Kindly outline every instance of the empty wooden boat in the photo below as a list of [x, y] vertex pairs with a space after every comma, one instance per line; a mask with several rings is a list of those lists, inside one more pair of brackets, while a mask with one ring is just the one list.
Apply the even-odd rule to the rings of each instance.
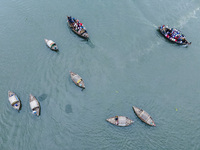
[[19, 99], [15, 93], [10, 91], [8, 91], [8, 99], [10, 103], [13, 108], [19, 111], [21, 107], [21, 103]]
[[69, 26], [73, 32], [74, 32], [81, 37], [87, 39], [89, 38], [89, 36], [87, 32], [85, 27], [84, 27], [82, 23], [80, 23], [78, 19], [72, 18], [71, 16], [67, 16], [67, 21]]
[[32, 111], [32, 114], [34, 114], [38, 116], [40, 115], [40, 105], [37, 99], [31, 94], [30, 93], [29, 104], [30, 102], [30, 107]]
[[105, 120], [109, 122], [112, 124], [119, 126], [128, 126], [134, 122], [135, 121], [133, 121], [127, 117], [123, 116], [114, 116], [116, 117], [112, 117], [108, 119]]
[[148, 113], [141, 109], [134, 106], [133, 105], [133, 109], [135, 113], [142, 121], [151, 126], [156, 126], [152, 118]]
[[76, 85], [84, 89], [85, 87], [83, 79], [77, 74], [70, 71], [71, 78]]
[[58, 51], [58, 47], [54, 41], [46, 39], [44, 39], [46, 44], [50, 49], [54, 51]]

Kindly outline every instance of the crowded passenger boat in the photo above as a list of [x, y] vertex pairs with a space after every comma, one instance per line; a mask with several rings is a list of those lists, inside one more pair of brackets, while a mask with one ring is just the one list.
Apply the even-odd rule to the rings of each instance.
[[167, 26], [163, 25], [159, 27], [159, 29], [161, 33], [162, 34], [166, 37], [165, 38], [169, 39], [169, 40], [178, 44], [185, 45], [189, 45], [192, 43], [187, 41], [185, 36], [178, 30], [174, 28], [170, 28]]
[[89, 36], [87, 32], [85, 27], [84, 27], [83, 23], [81, 23], [78, 19], [74, 18], [70, 17], [72, 16], [67, 16], [67, 20], [69, 25], [73, 32], [74, 32], [80, 36], [87, 39], [89, 38]]

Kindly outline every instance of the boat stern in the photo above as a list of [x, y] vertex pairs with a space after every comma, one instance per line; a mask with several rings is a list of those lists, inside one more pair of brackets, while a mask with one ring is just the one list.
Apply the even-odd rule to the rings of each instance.
[[39, 116], [40, 114], [40, 107], [36, 107], [38, 108], [35, 108], [32, 112], [33, 115]]
[[89, 38], [89, 34], [88, 33], [84, 33], [82, 36], [87, 39]]
[[78, 86], [84, 89], [85, 89], [85, 86], [83, 81], [82, 81], [78, 83]]
[[19, 100], [18, 102], [13, 105], [13, 108], [19, 111], [21, 106], [21, 104]]
[[53, 51], [58, 51], [58, 47], [59, 46], [55, 45], [51, 48]]

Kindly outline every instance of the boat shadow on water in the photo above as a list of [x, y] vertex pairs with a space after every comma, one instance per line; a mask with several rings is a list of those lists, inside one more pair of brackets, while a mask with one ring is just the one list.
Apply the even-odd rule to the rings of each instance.
[[45, 94], [40, 95], [38, 98], [39, 101], [43, 101], [47, 98], [47, 94], [43, 93]]
[[87, 43], [91, 48], [95, 48], [95, 46], [90, 39], [87, 39], [86, 45]]
[[[79, 37], [78, 37], [81, 41], [82, 43], [86, 43], [88, 45], [92, 48], [95, 48], [95, 46], [91, 40], [90, 38], [86, 39]], [[72, 32], [74, 34], [73, 31], [69, 31]], [[77, 37], [76, 36], [76, 35], [73, 36]], [[60, 51], [56, 52], [59, 53], [59, 52]]]
[[[17, 111], [19, 114], [21, 110], [23, 105], [22, 104], [21, 102], [19, 109], [18, 111], [17, 109]], [[16, 111], [16, 110], [15, 109], [15, 111]]]
[[24, 104], [21, 104], [19, 109], [18, 112], [19, 114], [21, 109], [23, 105]]
[[71, 104], [67, 104], [65, 107], [65, 111], [67, 114], [72, 113], [73, 113]]

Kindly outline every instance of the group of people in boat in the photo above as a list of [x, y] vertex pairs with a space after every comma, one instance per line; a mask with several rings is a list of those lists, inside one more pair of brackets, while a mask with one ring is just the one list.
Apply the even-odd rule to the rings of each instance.
[[165, 32], [165, 37], [176, 42], [182, 43], [186, 42], [186, 39], [184, 35], [180, 33], [181, 32], [176, 29], [172, 28], [168, 28], [168, 26], [163, 25], [162, 27], [161, 25], [161, 29]]
[[70, 15], [69, 18], [68, 17], [70, 24], [74, 25], [73, 26], [75, 31], [76, 31], [80, 34], [83, 29], [85, 34], [85, 31], [87, 33], [86, 29], [83, 25], [78, 19], [74, 18], [73, 19]]

